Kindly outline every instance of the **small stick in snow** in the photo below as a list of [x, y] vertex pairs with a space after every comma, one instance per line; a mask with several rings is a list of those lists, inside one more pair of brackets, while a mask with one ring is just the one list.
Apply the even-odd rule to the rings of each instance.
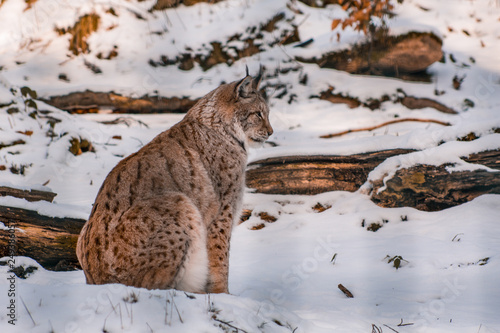
[[35, 326], [36, 326], [36, 322], [34, 320], [31, 313], [25, 303], [22, 297], [20, 297], [22, 303], [25, 309], [29, 315], [30, 318], [34, 325]]
[[114, 313], [117, 314], [115, 307], [112, 303], [112, 302], [108, 294], [106, 294], [107, 297], [112, 308]]
[[339, 284], [338, 287], [348, 298], [352, 298], [354, 297], [352, 293], [345, 287], [341, 284]]
[[413, 323], [403, 323], [403, 319], [401, 317], [401, 322], [396, 326], [400, 327], [405, 326], [410, 326], [415, 324]]
[[248, 332], [231, 324], [229, 323], [231, 322], [227, 322], [219, 319], [214, 316], [213, 318], [212, 316], [212, 319], [225, 325], [232, 328], [237, 330], [238, 331], [236, 332], [241, 331], [245, 333], [249, 333]]
[[338, 133], [328, 134], [319, 137], [325, 139], [344, 135], [349, 133], [365, 131], [370, 131], [389, 125], [397, 123], [406, 122], [423, 122], [434, 123], [445, 126], [450, 126], [450, 123], [432, 119], [409, 118], [402, 119], [397, 119], [393, 120], [377, 125], [363, 128], [346, 130]]
[[396, 330], [385, 324], [382, 325], [388, 328], [397, 333], [398, 333], [400, 332]]

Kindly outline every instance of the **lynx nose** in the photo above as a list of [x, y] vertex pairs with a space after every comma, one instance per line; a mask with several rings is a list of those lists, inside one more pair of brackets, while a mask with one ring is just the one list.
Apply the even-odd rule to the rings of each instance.
[[273, 134], [273, 130], [272, 127], [269, 126], [267, 130], [268, 137], [272, 135]]

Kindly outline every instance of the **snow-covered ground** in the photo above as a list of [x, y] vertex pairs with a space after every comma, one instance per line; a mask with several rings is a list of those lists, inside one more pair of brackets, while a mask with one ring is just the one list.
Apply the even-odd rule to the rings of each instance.
[[[500, 4], [493, 0], [463, 1], [406, 0], [395, 8], [398, 16], [388, 23], [394, 34], [411, 30], [431, 31], [442, 37], [446, 62], [431, 65], [432, 83], [417, 83], [388, 78], [357, 76], [290, 60], [297, 55], [314, 55], [347, 47], [364, 37], [347, 29], [339, 42], [330, 28], [332, 19], [346, 15], [337, 5], [315, 10], [300, 3], [293, 3], [303, 14], [295, 14], [285, 0], [225, 0], [213, 5], [201, 4], [158, 12], [148, 12], [155, 1], [80, 1], [38, 0], [28, 10], [25, 0], [5, 0], [0, 7], [0, 145], [17, 144], [0, 148], [0, 184], [26, 188], [49, 188], [58, 194], [54, 203], [31, 202], [0, 196], [0, 205], [29, 208], [48, 215], [86, 218], [103, 179], [117, 162], [181, 119], [182, 115], [126, 115], [128, 123], [106, 125], [101, 122], [116, 119], [120, 115], [106, 114], [71, 115], [29, 96], [22, 86], [30, 86], [41, 98], [82, 90], [111, 91], [129, 96], [155, 95], [200, 97], [222, 82], [242, 78], [247, 64], [254, 73], [262, 63], [271, 74], [277, 68], [297, 69], [264, 80], [264, 84], [286, 84], [287, 96], [270, 98], [274, 146], [251, 151], [250, 160], [293, 154], [351, 154], [393, 148], [413, 148], [419, 152], [387, 159], [369, 175], [372, 180], [389, 177], [399, 168], [419, 164], [453, 164], [449, 171], [485, 168], [459, 159], [475, 152], [500, 148], [500, 135], [493, 132], [500, 127]], [[11, 274], [6, 266], [0, 266], [0, 332], [373, 332], [500, 332], [500, 195], [485, 195], [463, 205], [437, 212], [423, 212], [410, 208], [380, 208], [371, 201], [369, 181], [357, 192], [331, 192], [313, 196], [282, 196], [257, 194], [248, 189], [243, 206], [253, 211], [251, 218], [234, 229], [231, 248], [229, 295], [193, 295], [171, 290], [151, 291], [117, 285], [86, 286], [82, 272], [49, 272], [29, 258], [15, 257], [16, 265], [39, 267], [26, 279], [15, 278], [15, 296], [9, 296]], [[238, 60], [230, 67], [222, 63], [205, 72], [198, 66], [187, 72], [173, 66], [152, 68], [147, 61], [166, 55], [172, 58], [188, 49], [198, 53], [210, 48], [210, 42], [221, 41], [267, 21], [284, 11], [283, 30], [296, 23], [302, 40], [315, 39], [307, 48], [275, 45], [251, 57]], [[363, 101], [388, 95], [393, 101], [402, 89], [407, 95], [435, 99], [459, 112], [455, 115], [442, 113], [433, 109], [411, 110], [390, 100], [374, 111], [364, 107], [354, 109], [309, 97], [334, 86], [334, 92], [356, 97]], [[101, 16], [101, 28], [87, 40], [92, 53], [75, 56], [67, 50], [69, 35], [58, 35], [54, 28], [71, 27], [79, 16], [94, 12]], [[451, 123], [451, 127], [428, 123], [398, 123], [372, 131], [351, 133], [326, 140], [319, 136], [383, 123], [396, 117], [432, 119]], [[90, 140], [95, 151], [75, 156], [68, 151], [72, 137]], [[9, 324], [8, 307], [12, 299], [16, 305], [16, 325]], [[119, 55], [111, 60], [96, 59], [98, 53], [108, 54], [115, 44]], [[260, 220], [260, 211], [279, 218], [274, 224]], [[86, 60], [100, 67], [103, 73], [95, 74], [85, 66]], [[452, 77], [465, 77], [459, 91], [452, 87]], [[479, 139], [468, 142], [456, 141], [473, 131]], [[355, 298], [347, 298], [338, 288], [340, 283], [352, 292]], [[375, 233], [365, 228], [373, 222], [384, 226]], [[271, 44], [277, 37], [265, 32], [262, 42]], [[312, 209], [317, 203], [330, 208], [320, 214]], [[62, 72], [69, 78], [69, 82], [57, 79]], [[393, 259], [401, 256], [398, 270]], [[37, 109], [29, 105], [30, 98], [36, 102]], [[264, 229], [251, 230], [264, 222]], [[9, 231], [4, 220], [1, 230]], [[296, 101], [287, 103], [293, 93]], [[297, 83], [307, 75], [305, 84]]]

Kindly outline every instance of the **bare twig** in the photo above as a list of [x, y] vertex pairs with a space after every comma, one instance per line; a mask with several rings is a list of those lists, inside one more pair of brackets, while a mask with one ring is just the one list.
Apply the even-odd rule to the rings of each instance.
[[[122, 316], [121, 303], [119, 305], [120, 319], [121, 327], [123, 331], [123, 320]], [[126, 308], [126, 305], [124, 302], [125, 306]], [[128, 313], [128, 310], [127, 311]]]
[[403, 323], [403, 319], [401, 317], [401, 322], [397, 325], [398, 327], [409, 326], [414, 325], [414, 323]]
[[114, 313], [117, 314], [115, 307], [112, 303], [112, 302], [108, 294], [106, 294], [107, 297], [112, 308]]
[[214, 316], [213, 319], [214, 320], [223, 324], [236, 330], [238, 331], [236, 332], [240, 331], [244, 333], [248, 333], [248, 332], [231, 324], [230, 323], [219, 319]]
[[354, 297], [352, 293], [345, 287], [341, 284], [339, 284], [338, 287], [348, 298], [352, 298]]
[[109, 317], [106, 317], [103, 324], [102, 331], [103, 333], [107, 333], [108, 332], [105, 327], [106, 326], [107, 318]]
[[179, 311], [177, 306], [175, 302], [173, 296], [172, 298], [172, 302], [175, 308], [178, 315], [179, 319], [181, 323], [184, 323]]
[[382, 325], [397, 333], [400, 333], [398, 331], [385, 324]]
[[445, 126], [450, 126], [450, 123], [432, 119], [409, 118], [402, 119], [397, 119], [393, 120], [377, 125], [363, 128], [355, 129], [351, 129], [344, 131], [336, 133], [319, 136], [324, 139], [336, 137], [355, 132], [370, 131], [389, 125], [397, 123], [406, 122], [420, 122], [433, 123]]
[[164, 323], [165, 325], [169, 325], [168, 320], [168, 298], [164, 298], [166, 299], [165, 308], [165, 312]]

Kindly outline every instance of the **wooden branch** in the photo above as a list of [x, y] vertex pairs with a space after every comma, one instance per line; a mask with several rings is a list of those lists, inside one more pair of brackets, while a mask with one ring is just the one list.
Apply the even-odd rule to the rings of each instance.
[[366, 180], [369, 172], [388, 157], [411, 152], [414, 150], [396, 149], [345, 156], [326, 156], [322, 155], [304, 156], [288, 156], [271, 158], [250, 163], [246, 175], [246, 185], [260, 193], [277, 194], [305, 194], [309, 195], [338, 190], [355, 192]]
[[370, 131], [389, 125], [397, 123], [406, 122], [419, 122], [434, 123], [445, 126], [449, 126], [452, 124], [442, 121], [431, 119], [409, 118], [405, 118], [401, 119], [397, 119], [382, 123], [378, 125], [362, 128], [356, 129], [352, 129], [336, 133], [319, 136], [324, 139], [341, 136], [347, 134], [355, 132]]
[[5, 186], [0, 186], [0, 196], [9, 196], [26, 199], [31, 202], [36, 201], [45, 201], [52, 202], [54, 198], [57, 194], [52, 192], [36, 190], [30, 189], [32, 190], [22, 190]]
[[[59, 218], [44, 216], [34, 211], [18, 208], [0, 206], [0, 220], [9, 228], [15, 228], [15, 255], [32, 257], [45, 268], [52, 270], [71, 270], [80, 267], [76, 256], [75, 249], [78, 236], [85, 220], [69, 218]], [[8, 246], [10, 237], [9, 230], [0, 230], [0, 257], [10, 255]]]

